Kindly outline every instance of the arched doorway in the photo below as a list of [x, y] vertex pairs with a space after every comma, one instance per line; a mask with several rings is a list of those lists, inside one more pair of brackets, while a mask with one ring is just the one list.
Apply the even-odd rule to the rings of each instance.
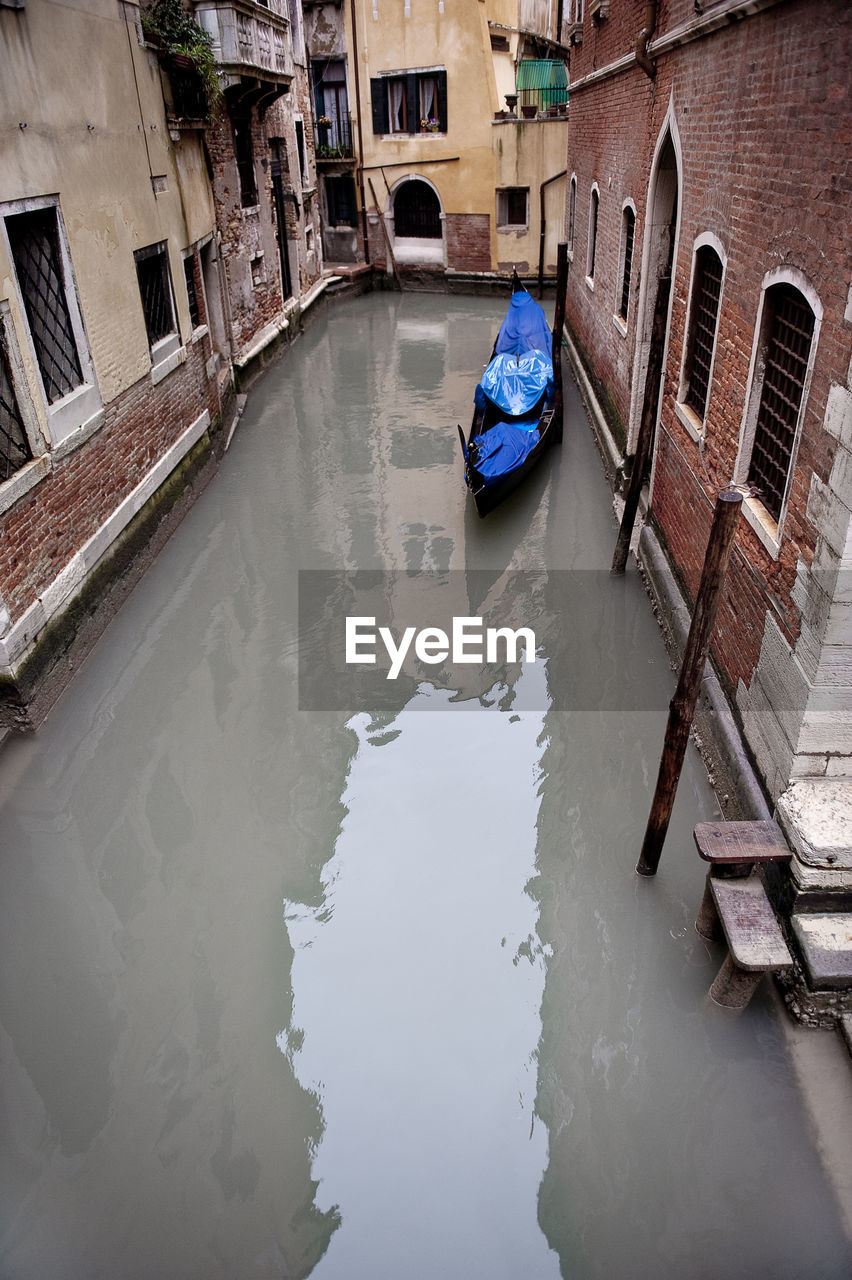
[[397, 190], [394, 200], [394, 211], [395, 233], [398, 238], [413, 238], [440, 239], [442, 235], [440, 202], [433, 188], [425, 182], [414, 178], [403, 183]]
[[[632, 452], [635, 447], [645, 397], [650, 393], [658, 406], [664, 373], [671, 307], [671, 282], [678, 231], [680, 176], [675, 125], [670, 112], [658, 142], [648, 189], [642, 270], [643, 287], [640, 302], [641, 326], [635, 361], [631, 401], [628, 453]], [[651, 351], [657, 314], [657, 341], [662, 346], [653, 359]], [[646, 387], [649, 376], [654, 379], [654, 387]]]
[[402, 180], [392, 192], [391, 211], [394, 255], [398, 263], [417, 265], [443, 265], [445, 261], [444, 234], [444, 219], [439, 196], [432, 184], [423, 179], [412, 177]]

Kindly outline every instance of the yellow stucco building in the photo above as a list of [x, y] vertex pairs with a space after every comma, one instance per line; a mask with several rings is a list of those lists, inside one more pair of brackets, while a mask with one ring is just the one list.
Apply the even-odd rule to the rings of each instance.
[[[346, 136], [348, 147], [318, 149], [318, 169], [325, 178], [326, 253], [329, 258], [352, 259], [365, 251], [373, 265], [385, 265], [388, 271], [422, 271], [455, 274], [506, 272], [516, 266], [523, 273], [555, 274], [557, 242], [562, 238], [567, 114], [566, 48], [560, 40], [565, 28], [560, 0], [352, 0], [341, 7], [307, 1], [306, 38], [311, 56], [316, 111], [333, 141]], [[348, 200], [336, 199], [338, 185], [348, 182], [354, 187]], [[348, 237], [337, 234], [340, 224], [351, 228]], [[354, 186], [360, 213], [356, 217]]]

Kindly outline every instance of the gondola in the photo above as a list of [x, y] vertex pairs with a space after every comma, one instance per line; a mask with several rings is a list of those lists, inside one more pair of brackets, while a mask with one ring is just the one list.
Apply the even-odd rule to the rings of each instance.
[[491, 359], [474, 394], [475, 409], [467, 441], [460, 424], [458, 428], [464, 460], [464, 476], [479, 515], [485, 516], [524, 480], [550, 445], [562, 441], [561, 333], [550, 332], [544, 312], [513, 271], [511, 301], [492, 350]]

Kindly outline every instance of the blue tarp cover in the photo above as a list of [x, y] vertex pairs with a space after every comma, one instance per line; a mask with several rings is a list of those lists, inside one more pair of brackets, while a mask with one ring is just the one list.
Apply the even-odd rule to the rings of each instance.
[[487, 484], [495, 481], [520, 466], [539, 439], [539, 432], [533, 422], [526, 426], [499, 421], [483, 434], [474, 437], [472, 443], [476, 448], [474, 456], [474, 465]]
[[519, 417], [531, 410], [546, 391], [553, 385], [553, 370], [551, 360], [541, 350], [531, 350], [520, 356], [506, 353], [496, 355], [486, 369], [478, 388], [503, 412], [512, 417]]
[[520, 354], [537, 349], [549, 357], [552, 352], [552, 337], [544, 311], [526, 290], [513, 293], [508, 310], [500, 329], [495, 348], [496, 354], [512, 353]]

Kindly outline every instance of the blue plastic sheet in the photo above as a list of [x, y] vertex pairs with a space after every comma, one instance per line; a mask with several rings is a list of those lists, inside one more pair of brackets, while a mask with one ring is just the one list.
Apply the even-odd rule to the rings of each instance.
[[553, 384], [553, 370], [551, 360], [539, 350], [531, 350], [520, 356], [506, 353], [496, 355], [483, 374], [480, 386], [487, 397], [506, 414], [518, 418], [533, 408], [545, 392], [549, 391]]
[[513, 294], [509, 307], [498, 334], [495, 350], [496, 354], [521, 354], [535, 350], [541, 351], [549, 358], [552, 353], [552, 337], [544, 311], [528, 292], [522, 290]]
[[533, 422], [527, 426], [500, 421], [483, 434], [474, 437], [472, 443], [475, 447], [472, 460], [476, 469], [488, 485], [520, 466], [539, 439], [539, 431]]

